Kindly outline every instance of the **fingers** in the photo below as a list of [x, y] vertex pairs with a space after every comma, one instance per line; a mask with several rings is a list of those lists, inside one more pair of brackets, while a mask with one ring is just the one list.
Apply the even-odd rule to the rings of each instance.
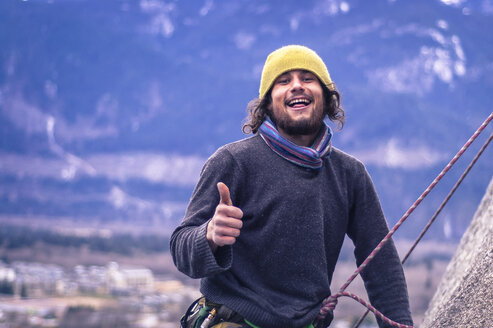
[[216, 208], [215, 217], [223, 218], [230, 218], [240, 220], [243, 216], [243, 212], [239, 208], [222, 204], [219, 204]]
[[228, 206], [220, 204], [216, 209], [216, 212], [209, 224], [207, 230], [209, 237], [208, 239], [213, 241], [217, 246], [231, 245], [235, 243], [236, 239], [240, 234], [240, 230], [244, 224], [241, 219], [243, 215], [242, 211], [238, 208], [232, 206]]
[[[215, 212], [217, 213], [219, 212], [219, 214], [217, 214], [213, 217], [214, 223], [215, 226], [219, 228], [222, 227], [226, 228], [241, 229], [243, 225], [243, 223], [241, 219], [241, 216], [237, 217], [225, 216], [221, 214], [220, 213], [220, 211]], [[238, 208], [234, 208], [239, 211], [242, 216], [242, 212]]]
[[231, 245], [236, 242], [236, 238], [240, 235], [240, 230], [243, 224], [241, 220], [237, 219], [224, 217], [220, 216], [214, 216], [209, 222], [207, 229], [207, 238], [212, 244], [211, 246], [214, 251], [218, 245], [219, 246]]
[[[235, 237], [223, 236], [216, 235], [213, 239], [212, 241], [214, 246], [216, 247], [220, 247], [229, 245], [233, 245], [236, 241], [236, 239]], [[213, 248], [214, 251], [217, 248]]]
[[227, 205], [232, 206], [232, 203], [230, 195], [229, 189], [224, 183], [220, 182], [217, 185], [218, 190], [220, 195], [220, 204], [224, 204]]
[[236, 238], [239, 237], [240, 233], [240, 229], [227, 227], [222, 227], [218, 226], [216, 230], [216, 234], [220, 236], [228, 237], [232, 237]]
[[214, 231], [213, 237], [213, 241], [219, 246], [230, 245], [234, 244], [236, 240], [236, 238], [240, 236], [240, 229], [236, 228], [232, 228], [227, 226], [220, 226], [216, 225]]

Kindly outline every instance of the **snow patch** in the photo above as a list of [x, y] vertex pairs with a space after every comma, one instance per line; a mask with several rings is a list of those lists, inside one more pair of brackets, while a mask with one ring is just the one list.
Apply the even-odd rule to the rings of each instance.
[[115, 186], [113, 186], [109, 194], [108, 198], [115, 208], [119, 209], [123, 207], [125, 205], [126, 201], [126, 194], [119, 188]]
[[253, 44], [256, 40], [256, 39], [255, 35], [250, 33], [244, 32], [238, 32], [234, 37], [234, 41], [236, 45], [237, 48], [243, 50], [248, 50]]
[[457, 6], [455, 7], [459, 6], [467, 1], [468, 0], [442, 0], [440, 1], [446, 5], [453, 6]]
[[203, 6], [200, 10], [199, 12], [200, 16], [206, 16], [212, 8], [213, 6], [213, 1], [211, 0], [206, 0]]
[[166, 3], [162, 1], [156, 0], [140, 0], [140, 7], [142, 11], [151, 15], [151, 20], [149, 25], [147, 29], [149, 33], [157, 35], [161, 35], [167, 38], [171, 37], [173, 35], [175, 28], [169, 14], [175, 10], [175, 4], [171, 3]]
[[343, 1], [344, 2], [341, 2], [339, 7], [340, 7], [341, 12], [345, 13], [349, 12], [350, 8], [350, 6], [347, 2]]
[[290, 28], [292, 31], [296, 31], [298, 29], [299, 25], [299, 18], [293, 17], [290, 20]]
[[205, 161], [202, 157], [193, 156], [171, 155], [151, 153], [125, 153], [121, 154], [99, 154], [88, 157], [87, 161], [93, 165], [99, 174], [111, 180], [124, 181], [132, 179], [143, 179], [153, 183], [166, 183], [171, 185], [188, 186], [193, 186], [197, 181], [202, 167]]
[[410, 59], [406, 59], [397, 65], [385, 67], [370, 71], [366, 73], [370, 82], [379, 84], [386, 92], [413, 93], [420, 95], [424, 95], [432, 90], [437, 80], [454, 87], [454, 82], [456, 78], [463, 77], [466, 73], [466, 57], [461, 44], [460, 38], [456, 35], [447, 37], [435, 29], [424, 29], [412, 24], [396, 29], [395, 34], [399, 35], [411, 33], [420, 36], [427, 36], [433, 39], [437, 44], [437, 46], [421, 46], [419, 54], [415, 57]]
[[[74, 155], [66, 152], [62, 149], [58, 149], [59, 158], [36, 157], [6, 153], [0, 153], [2, 160], [0, 168], [3, 173], [23, 177], [48, 178], [70, 180], [77, 176], [87, 176], [104, 177], [111, 181], [125, 182], [130, 180], [139, 179], [154, 183], [165, 183], [170, 185], [194, 187], [197, 181], [205, 159], [198, 156], [187, 156], [172, 154], [167, 154], [143, 152], [136, 153], [96, 154], [85, 157]], [[54, 148], [59, 147], [55, 143]]]
[[445, 221], [443, 226], [443, 230], [444, 236], [448, 239], [450, 239], [452, 235], [452, 226], [451, 221], [449, 216], [446, 216]]
[[347, 1], [329, 0], [324, 0], [326, 1], [322, 1], [316, 6], [315, 11], [325, 15], [332, 16], [336, 15], [340, 13], [346, 13], [350, 10], [350, 6]]
[[410, 147], [402, 146], [400, 142], [397, 139], [393, 138], [386, 143], [378, 145], [375, 149], [358, 151], [358, 150], [352, 152], [358, 158], [367, 164], [372, 164], [378, 166], [393, 168], [399, 168], [407, 170], [418, 170], [426, 167], [430, 167], [440, 162], [446, 158], [446, 155], [438, 152], [423, 145], [415, 147]]
[[448, 30], [448, 23], [444, 20], [438, 20], [436, 24], [437, 24], [438, 27], [444, 30]]

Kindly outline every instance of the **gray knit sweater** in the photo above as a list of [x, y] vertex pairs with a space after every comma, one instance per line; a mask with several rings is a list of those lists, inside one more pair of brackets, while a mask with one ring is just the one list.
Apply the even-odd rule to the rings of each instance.
[[[259, 136], [255, 136], [224, 146], [209, 158], [204, 167], [182, 222], [172, 235], [170, 248], [175, 264], [180, 271], [193, 278], [201, 278], [201, 292], [212, 302], [224, 304], [262, 328], [301, 328], [314, 320], [321, 306], [322, 300], [331, 294], [330, 285], [333, 273], [345, 235], [351, 238], [355, 246], [354, 252], [358, 266], [386, 234], [388, 228], [371, 180], [363, 164], [354, 158], [334, 148], [320, 170], [305, 169], [289, 162], [273, 152]], [[371, 303], [390, 318], [400, 323], [412, 325], [404, 276], [394, 244], [389, 242], [362, 273]], [[213, 254], [206, 239], [206, 227], [220, 200], [216, 185], [220, 180], [230, 188], [232, 203], [243, 211], [243, 227], [235, 245], [221, 247]]]

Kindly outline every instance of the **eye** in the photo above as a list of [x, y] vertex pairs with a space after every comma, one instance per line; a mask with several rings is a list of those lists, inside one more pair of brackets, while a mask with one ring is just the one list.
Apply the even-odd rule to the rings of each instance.
[[303, 79], [303, 81], [307, 82], [311, 82], [315, 80], [315, 78], [313, 76], [309, 75], [310, 76], [305, 76]]
[[289, 83], [289, 78], [285, 77], [282, 77], [278, 79], [276, 83], [281, 84], [285, 84]]

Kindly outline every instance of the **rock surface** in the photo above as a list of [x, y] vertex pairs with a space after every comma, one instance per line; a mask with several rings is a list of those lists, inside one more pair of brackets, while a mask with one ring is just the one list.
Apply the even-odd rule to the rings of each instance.
[[419, 328], [444, 328], [459, 327], [478, 328], [493, 327], [493, 179], [492, 179], [468, 229], [465, 233], [455, 254], [447, 268], [440, 284], [429, 306], [422, 324]]

